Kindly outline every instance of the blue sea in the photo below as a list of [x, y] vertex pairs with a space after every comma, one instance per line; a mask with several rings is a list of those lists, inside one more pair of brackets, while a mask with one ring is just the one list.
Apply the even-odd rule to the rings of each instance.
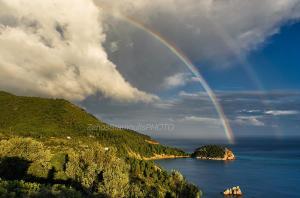
[[[197, 185], [203, 192], [203, 197], [208, 198], [214, 198], [223, 197], [220, 192], [229, 187], [239, 186], [244, 193], [243, 197], [266, 198], [300, 198], [300, 139], [286, 139], [282, 140], [274, 139], [244, 139], [239, 141], [234, 145], [229, 146], [233, 151], [237, 158], [235, 161], [226, 162], [220, 161], [209, 161], [193, 159], [172, 159], [155, 161], [167, 170], [178, 170], [191, 182]], [[188, 152], [192, 152], [195, 148], [212, 142], [206, 141], [205, 143], [197, 140], [159, 140], [164, 144], [181, 148]]]

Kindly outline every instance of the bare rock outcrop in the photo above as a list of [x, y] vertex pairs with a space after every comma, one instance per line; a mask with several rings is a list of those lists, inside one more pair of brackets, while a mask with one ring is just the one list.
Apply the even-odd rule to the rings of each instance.
[[225, 148], [225, 152], [223, 160], [235, 160], [236, 159], [235, 156], [231, 150], [227, 148]]
[[239, 197], [237, 196], [242, 196], [243, 194], [239, 186], [234, 187], [230, 188], [229, 188], [225, 190], [224, 189], [223, 195], [226, 196], [234, 196]]

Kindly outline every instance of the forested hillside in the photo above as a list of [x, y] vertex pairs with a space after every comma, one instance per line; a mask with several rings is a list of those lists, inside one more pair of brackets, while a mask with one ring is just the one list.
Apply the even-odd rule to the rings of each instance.
[[152, 140], [149, 136], [143, 135], [132, 130], [115, 128], [106, 124], [87, 112], [83, 109], [63, 99], [47, 99], [35, 97], [29, 97], [17, 96], [4, 92], [0, 92], [0, 133], [5, 137], [17, 136], [37, 138], [41, 141], [51, 142], [55, 144], [55, 139], [69, 139], [68, 144], [77, 144], [78, 141], [91, 142], [97, 142], [106, 147], [116, 147], [121, 155], [127, 155], [128, 152], [135, 156], [146, 157], [150, 157], [156, 154], [161, 154], [184, 155], [184, 152], [177, 149], [170, 148], [157, 144], [151, 144]]
[[111, 197], [115, 198], [130, 197], [200, 197], [200, 192], [197, 187], [187, 182], [179, 172], [175, 171], [168, 173], [151, 161], [142, 160], [159, 154], [180, 156], [186, 155], [183, 151], [160, 145], [148, 136], [126, 129], [119, 129], [108, 125], [99, 120], [81, 108], [65, 100], [59, 99], [46, 99], [34, 97], [25, 97], [17, 96], [4, 92], [0, 92], [0, 197], [71, 197], [75, 198], [86, 197]]
[[111, 197], [115, 198], [126, 197], [199, 197], [201, 192], [193, 185], [188, 183], [180, 173], [176, 171], [168, 173], [150, 161], [146, 161], [130, 158], [122, 158], [118, 157], [116, 148], [106, 149], [97, 143], [87, 145], [81, 144], [76, 147], [62, 146], [58, 149], [54, 146], [45, 146], [43, 143], [30, 138], [13, 138], [0, 141], [0, 197], [70, 197], [74, 198], [85, 197]]

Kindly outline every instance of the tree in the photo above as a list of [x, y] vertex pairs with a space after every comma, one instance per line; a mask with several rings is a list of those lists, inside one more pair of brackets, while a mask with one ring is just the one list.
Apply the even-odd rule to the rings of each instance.
[[78, 153], [71, 151], [68, 152], [69, 160], [66, 166], [66, 172], [67, 176], [73, 179], [81, 184], [90, 193], [94, 192], [108, 195], [112, 197], [124, 197], [127, 192], [128, 187], [129, 183], [129, 168], [127, 164], [121, 159], [116, 157], [116, 153], [111, 149], [107, 151], [101, 146], [95, 143], [92, 147], [85, 149]]

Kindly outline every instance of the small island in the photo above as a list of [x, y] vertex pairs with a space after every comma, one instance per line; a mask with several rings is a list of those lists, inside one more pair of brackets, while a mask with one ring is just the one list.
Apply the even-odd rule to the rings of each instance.
[[234, 187], [230, 188], [229, 188], [225, 190], [224, 191], [222, 194], [227, 197], [227, 196], [232, 197], [238, 197], [243, 195], [243, 194], [239, 186]]
[[235, 160], [235, 157], [232, 151], [228, 148], [216, 145], [205, 145], [207, 146], [203, 146], [195, 150], [193, 154], [191, 155], [193, 158], [207, 160], [221, 160], [225, 161], [230, 160]]

